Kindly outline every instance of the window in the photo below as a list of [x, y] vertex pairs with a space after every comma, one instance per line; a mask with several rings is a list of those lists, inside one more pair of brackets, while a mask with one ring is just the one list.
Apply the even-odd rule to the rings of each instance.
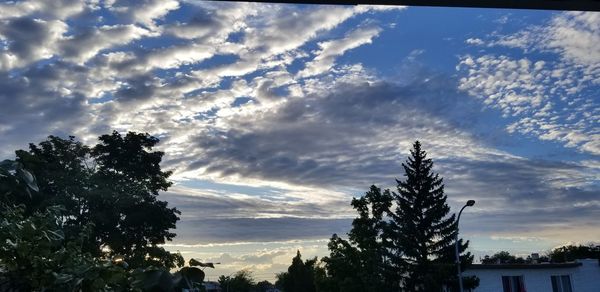
[[553, 292], [572, 292], [571, 282], [570, 277], [569, 275], [558, 275], [554, 276], [551, 276], [551, 279]]
[[502, 276], [503, 291], [506, 292], [526, 292], [524, 283], [523, 278], [523, 276]]

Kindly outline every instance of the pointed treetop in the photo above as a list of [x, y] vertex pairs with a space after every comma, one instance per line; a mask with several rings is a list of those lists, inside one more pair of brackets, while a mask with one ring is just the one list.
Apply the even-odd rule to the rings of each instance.
[[411, 152], [412, 157], [424, 157], [426, 156], [426, 152], [421, 150], [421, 144], [417, 139], [413, 144], [413, 149], [409, 152]]

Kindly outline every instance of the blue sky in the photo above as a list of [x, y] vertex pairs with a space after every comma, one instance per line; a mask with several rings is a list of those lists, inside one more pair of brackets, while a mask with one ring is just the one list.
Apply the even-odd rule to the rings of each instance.
[[177, 238], [166, 247], [203, 260], [223, 262], [207, 275], [214, 277], [244, 268], [253, 270], [257, 279], [273, 279], [273, 272], [285, 270], [297, 248], [307, 257], [327, 255], [326, 244], [332, 233], [347, 233], [354, 214], [349, 205], [351, 198], [363, 194], [372, 183], [387, 188], [403, 175], [400, 165], [414, 140], [420, 139], [444, 179], [449, 203], [454, 211], [470, 198], [478, 202], [464, 214], [460, 230], [477, 256], [500, 250], [521, 254], [543, 251], [568, 242], [586, 243], [600, 241], [597, 223], [600, 211], [600, 13], [493, 9], [291, 5], [189, 1], [117, 1], [20, 1], [0, 3], [0, 145], [0, 157], [13, 158], [13, 151], [51, 135], [74, 135], [88, 144], [94, 143], [97, 136], [114, 130], [147, 132], [161, 138], [160, 150], [167, 152], [162, 167], [174, 171], [175, 186], [160, 196], [182, 211]]

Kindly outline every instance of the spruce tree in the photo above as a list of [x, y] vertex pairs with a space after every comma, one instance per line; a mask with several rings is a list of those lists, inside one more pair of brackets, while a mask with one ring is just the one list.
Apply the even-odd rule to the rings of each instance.
[[[432, 170], [433, 164], [432, 160], [427, 158], [426, 152], [421, 149], [421, 144], [416, 140], [406, 162], [402, 164], [405, 172], [405, 180], [397, 180], [397, 192], [392, 193], [396, 206], [395, 210], [389, 213], [390, 218], [389, 227], [387, 233], [389, 257], [396, 267], [402, 282], [403, 291], [440, 291], [443, 285], [453, 286], [457, 279], [455, 275], [456, 267], [453, 262], [454, 248], [454, 241], [457, 230], [455, 215], [449, 215], [450, 209], [446, 202], [447, 197], [444, 193], [443, 179]], [[471, 264], [473, 257], [468, 253], [462, 256], [461, 262]], [[468, 244], [461, 241], [459, 249], [463, 251], [467, 248]]]

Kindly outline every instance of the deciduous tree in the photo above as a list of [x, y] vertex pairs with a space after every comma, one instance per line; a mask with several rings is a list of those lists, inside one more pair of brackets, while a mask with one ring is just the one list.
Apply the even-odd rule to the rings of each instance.
[[158, 245], [176, 236], [171, 230], [175, 228], [179, 213], [177, 209], [168, 207], [167, 202], [158, 199], [159, 192], [167, 190], [171, 183], [168, 178], [172, 172], [161, 170], [160, 163], [164, 153], [151, 150], [160, 140], [147, 134], [130, 132], [123, 136], [116, 131], [111, 134], [98, 137], [101, 142], [91, 148], [72, 138], [64, 139], [52, 135], [37, 145], [31, 143], [28, 151], [21, 150], [16, 151], [17, 161], [36, 176], [40, 190], [30, 196], [11, 196], [12, 202], [26, 205], [26, 213], [32, 214], [37, 211], [43, 211], [50, 206], [59, 205], [64, 206], [65, 211], [62, 215], [65, 225], [64, 229], [66, 240], [76, 237], [84, 227], [91, 226], [91, 236], [82, 246], [83, 251], [91, 253], [94, 257], [105, 256], [122, 255], [133, 268], [152, 265], [170, 268], [183, 265], [183, 257], [168, 252]]
[[337, 291], [393, 291], [398, 289], [398, 280], [392, 264], [388, 259], [384, 233], [387, 223], [384, 219], [392, 204], [392, 197], [389, 190], [381, 191], [381, 189], [373, 185], [363, 197], [353, 199], [351, 205], [358, 213], [358, 217], [353, 220], [351, 230], [348, 235], [348, 240], [343, 239], [334, 234], [329, 243], [330, 256], [323, 258], [328, 274], [339, 285]]
[[318, 266], [317, 258], [315, 258], [303, 261], [301, 257], [300, 251], [297, 251], [297, 255], [292, 259], [292, 263], [288, 268], [287, 272], [284, 272], [277, 275], [277, 280], [276, 285], [282, 288], [286, 292], [313, 292], [317, 291], [315, 280], [319, 269], [323, 269]]

